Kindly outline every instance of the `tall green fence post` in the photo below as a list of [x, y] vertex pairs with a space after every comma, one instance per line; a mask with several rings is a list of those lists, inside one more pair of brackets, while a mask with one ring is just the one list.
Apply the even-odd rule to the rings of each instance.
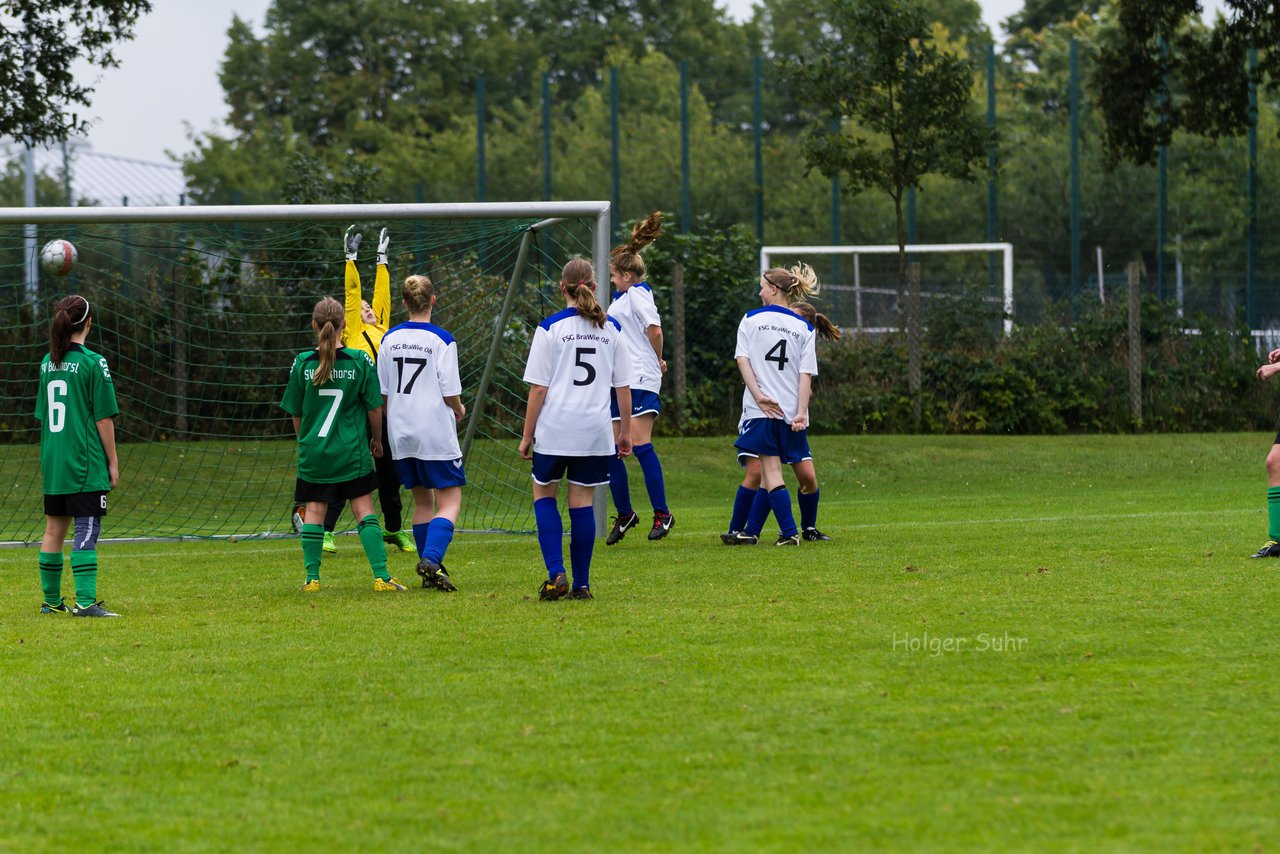
[[619, 76], [617, 67], [610, 67], [610, 139], [611, 163], [611, 241], [617, 243], [619, 226], [622, 219], [620, 209], [620, 139], [619, 116]]
[[688, 65], [687, 60], [682, 60], [679, 65], [680, 93], [680, 133], [681, 155], [681, 228], [686, 233], [692, 233], [691, 190], [691, 170], [689, 132], [688, 99], [689, 98]]
[[1257, 49], [1251, 46], [1248, 54], [1249, 70], [1249, 100], [1250, 122], [1248, 130], [1248, 199], [1249, 215], [1246, 254], [1246, 320], [1250, 330], [1254, 329], [1259, 317], [1254, 305], [1257, 247], [1258, 203], [1258, 105], [1256, 81], [1258, 64]]
[[[414, 224], [414, 232], [415, 240], [413, 250], [414, 266], [415, 272], [421, 273], [425, 271], [426, 254], [425, 249], [425, 227], [422, 220], [416, 220]], [[415, 201], [420, 204], [425, 202], [425, 183], [419, 180], [415, 185]]]
[[1070, 280], [1069, 284], [1071, 312], [1074, 317], [1077, 301], [1080, 293], [1081, 259], [1080, 166], [1079, 138], [1080, 134], [1080, 110], [1078, 43], [1074, 36], [1070, 41], [1069, 51], [1070, 151]]
[[[986, 242], [995, 243], [998, 237], [997, 218], [997, 191], [996, 176], [998, 163], [997, 156], [996, 130], [997, 126], [996, 114], [995, 55], [994, 45], [988, 45], [986, 68], [987, 98], [987, 125], [991, 135], [988, 151], [987, 164], [988, 168], [986, 226]], [[988, 255], [989, 275], [989, 285], [995, 288], [1000, 270], [1001, 259], [1000, 254], [993, 252]]]
[[763, 119], [762, 98], [762, 60], [760, 56], [756, 56], [753, 61], [753, 122], [755, 185], [755, 219], [757, 244], [764, 245], [764, 178], [762, 148]]
[[[838, 172], [831, 180], [830, 216], [831, 234], [830, 241], [832, 245], [840, 245], [842, 238], [841, 184]], [[831, 281], [837, 283], [840, 279], [840, 255], [834, 253], [831, 257]], [[830, 123], [830, 128], [833, 133], [838, 132], [840, 128], [839, 119], [833, 118]]]
[[485, 128], [486, 104], [485, 74], [480, 74], [477, 79], [476, 86], [476, 158], [477, 180], [477, 200], [481, 202], [486, 201]]
[[[1168, 144], [1161, 143], [1158, 151], [1157, 180], [1157, 236], [1156, 259], [1156, 288], [1158, 297], [1163, 301], [1165, 278], [1165, 250], [1167, 238], [1168, 198]], [[1162, 107], [1167, 105], [1169, 97], [1167, 79], [1162, 77], [1162, 83], [1160, 99]], [[1168, 57], [1168, 46], [1166, 41], [1161, 37], [1160, 46], [1162, 60]], [[1160, 122], [1163, 127], [1167, 124], [1167, 117], [1162, 110]]]
[[543, 198], [546, 202], [552, 199], [552, 150], [550, 76], [548, 73], [543, 73], [541, 94], [543, 143]]

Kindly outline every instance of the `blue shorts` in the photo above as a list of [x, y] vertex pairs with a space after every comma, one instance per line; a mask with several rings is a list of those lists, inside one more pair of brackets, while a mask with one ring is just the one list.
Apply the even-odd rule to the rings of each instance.
[[405, 488], [412, 489], [417, 486], [433, 489], [440, 489], [467, 485], [461, 457], [455, 460], [423, 460], [415, 458], [403, 458], [395, 461], [400, 481]]
[[[793, 466], [798, 462], [803, 462], [807, 460], [813, 460], [813, 453], [809, 453], [809, 430], [805, 430], [804, 433], [791, 433], [796, 437], [800, 437], [799, 448], [795, 447], [795, 439], [791, 439], [791, 449], [800, 453], [800, 457], [795, 460], [785, 457], [780, 457], [783, 463], [789, 466]], [[737, 464], [746, 470], [746, 460], [759, 460], [760, 455], [740, 450], [737, 454]]]
[[769, 418], [755, 418], [744, 422], [740, 428], [740, 433], [735, 445], [739, 452], [739, 456], [775, 456], [780, 458], [783, 463], [794, 464], [810, 457], [806, 431], [793, 431], [788, 421]]
[[614, 455], [578, 457], [572, 456], [545, 455], [533, 452], [533, 480], [541, 486], [559, 482], [567, 472], [569, 483], [584, 486], [599, 486], [608, 484], [610, 467]]
[[[631, 393], [631, 414], [633, 418], [645, 414], [653, 414], [656, 418], [660, 413], [662, 408], [658, 393], [632, 388]], [[610, 409], [612, 421], [620, 421], [620, 413], [617, 401], [616, 390], [610, 389]]]

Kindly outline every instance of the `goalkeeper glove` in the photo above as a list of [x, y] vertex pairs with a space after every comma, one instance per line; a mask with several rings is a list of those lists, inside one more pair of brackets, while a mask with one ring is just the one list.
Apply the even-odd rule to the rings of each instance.
[[388, 261], [389, 233], [388, 228], [383, 228], [380, 233], [377, 251], [377, 265], [387, 266]]
[[358, 251], [362, 236], [356, 229], [356, 225], [352, 225], [347, 230], [344, 236], [344, 248], [347, 260], [352, 261], [357, 260]]

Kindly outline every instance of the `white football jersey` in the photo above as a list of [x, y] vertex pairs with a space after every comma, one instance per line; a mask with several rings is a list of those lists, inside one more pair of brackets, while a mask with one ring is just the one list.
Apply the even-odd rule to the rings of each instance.
[[649, 339], [647, 331], [651, 325], [661, 326], [661, 321], [650, 286], [642, 281], [621, 292], [615, 292], [613, 301], [608, 308], [609, 314], [619, 322], [624, 342], [630, 348], [637, 375], [636, 381], [631, 387], [656, 393], [661, 390], [662, 374], [658, 358]]
[[[814, 327], [797, 314], [782, 306], [764, 306], [746, 313], [738, 328], [735, 358], [747, 356], [762, 394], [780, 403], [786, 421], [792, 420], [797, 413], [800, 373], [817, 376], [816, 337]], [[757, 405], [749, 390], [744, 389], [742, 420], [767, 417]]]
[[394, 327], [384, 336], [378, 358], [377, 369], [383, 395], [387, 398], [387, 426], [391, 447], [388, 451], [393, 459], [454, 460], [461, 456], [454, 413], [444, 401], [445, 397], [460, 395], [461, 389], [456, 342], [447, 331], [430, 323], [409, 321]]
[[610, 455], [614, 453], [610, 408], [610, 389], [630, 386], [635, 378], [630, 350], [622, 343], [620, 324], [610, 316], [603, 328], [597, 327], [573, 308], [567, 308], [543, 320], [534, 331], [524, 377], [524, 382], [547, 387], [547, 393], [535, 426], [533, 450], [541, 454], [576, 457]]

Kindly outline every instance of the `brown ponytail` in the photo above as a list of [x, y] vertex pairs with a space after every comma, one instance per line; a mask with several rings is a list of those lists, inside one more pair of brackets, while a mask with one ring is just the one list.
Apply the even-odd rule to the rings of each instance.
[[318, 366], [312, 377], [313, 384], [318, 387], [329, 381], [335, 361], [345, 314], [342, 304], [331, 297], [325, 297], [318, 302], [314, 308], [312, 322], [317, 334], [317, 349], [319, 356]]
[[645, 278], [646, 266], [640, 253], [662, 234], [661, 211], [655, 211], [635, 225], [629, 243], [615, 247], [610, 254], [610, 264], [617, 272], [633, 274], [639, 282]]
[[802, 301], [793, 304], [788, 307], [814, 326], [820, 338], [831, 341], [838, 340], [841, 334], [840, 328], [824, 315], [818, 312], [814, 306], [807, 302]]
[[560, 283], [562, 289], [579, 313], [597, 327], [603, 328], [607, 321], [607, 314], [596, 298], [595, 291], [594, 271], [590, 260], [578, 257], [570, 260], [563, 268]]
[[72, 335], [82, 330], [91, 317], [90, 307], [86, 298], [74, 294], [61, 299], [55, 306], [49, 332], [50, 340], [50, 360], [53, 365], [61, 365], [69, 349]]

